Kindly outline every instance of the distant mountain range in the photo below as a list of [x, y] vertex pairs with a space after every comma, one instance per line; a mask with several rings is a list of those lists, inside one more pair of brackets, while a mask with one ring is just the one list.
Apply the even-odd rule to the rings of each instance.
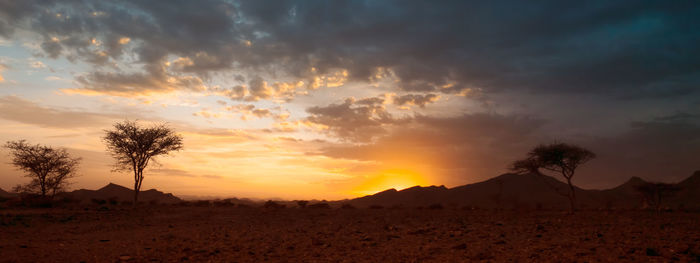
[[[416, 186], [402, 190], [390, 189], [375, 194], [353, 199], [330, 202], [337, 204], [348, 204], [358, 207], [380, 206], [387, 207], [399, 206], [406, 207], [428, 207], [434, 205], [461, 207], [516, 209], [520, 208], [533, 209], [568, 209], [569, 204], [565, 194], [568, 190], [568, 185], [552, 177], [533, 174], [505, 174], [482, 182], [450, 188], [443, 186], [430, 186], [426, 187]], [[632, 177], [626, 182], [614, 188], [602, 190], [591, 190], [575, 188], [578, 208], [588, 209], [611, 208], [624, 209], [637, 209], [646, 207], [640, 193], [636, 190], [638, 186], [649, 183], [638, 177]], [[696, 171], [693, 175], [674, 185], [680, 189], [677, 193], [663, 200], [663, 206], [671, 208], [684, 208], [692, 210], [700, 210], [700, 171]], [[119, 202], [129, 202], [133, 200], [133, 190], [113, 183], [107, 185], [97, 190], [82, 189], [59, 194], [86, 203], [94, 200], [113, 200]], [[165, 204], [180, 203], [182, 200], [172, 194], [151, 189], [139, 192], [139, 202], [154, 202]], [[227, 199], [233, 203], [256, 204], [252, 199]], [[0, 198], [10, 198], [17, 195], [0, 189]], [[289, 206], [294, 206], [295, 202], [289, 201]]]
[[[450, 206], [511, 209], [518, 208], [567, 209], [569, 205], [568, 200], [564, 194], [568, 192], [568, 185], [552, 177], [542, 175], [530, 174], [523, 175], [515, 174], [505, 174], [482, 182], [450, 188], [442, 186], [435, 186], [423, 187], [417, 186], [398, 191], [393, 188], [379, 193], [345, 201], [344, 202], [358, 207], [379, 206], [390, 207], [395, 206], [414, 207], [421, 206], [426, 207], [438, 204], [445, 206]], [[623, 184], [612, 189], [600, 190], [590, 190], [575, 188], [578, 208], [614, 208], [629, 209], [642, 208], [644, 204], [642, 197], [635, 187], [648, 183], [639, 177], [634, 177]], [[674, 195], [663, 200], [664, 206], [674, 208], [700, 209], [700, 170], [690, 177], [676, 184], [681, 190]]]
[[[129, 202], [133, 201], [134, 194], [133, 190], [110, 182], [109, 184], [97, 190], [92, 190], [82, 189], [69, 192], [61, 193], [61, 196], [70, 197], [68, 198], [79, 200], [83, 202], [89, 202], [94, 199], [99, 200], [113, 200], [119, 202]], [[138, 201], [147, 203], [152, 202], [156, 202], [162, 204], [168, 204], [181, 202], [182, 200], [170, 193], [164, 193], [154, 189], [143, 191], [139, 191]]]
[[[133, 200], [134, 190], [112, 183], [110, 183], [105, 186], [97, 190], [93, 190], [81, 189], [57, 194], [57, 198], [68, 198], [83, 203], [89, 203], [94, 200], [115, 201], [119, 203], [126, 202], [132, 202]], [[182, 202], [182, 200], [170, 193], [164, 193], [154, 189], [139, 192], [139, 202], [149, 203], [153, 202], [161, 204], [170, 204]], [[17, 194], [8, 192], [0, 188], [0, 198], [12, 198], [17, 196]]]

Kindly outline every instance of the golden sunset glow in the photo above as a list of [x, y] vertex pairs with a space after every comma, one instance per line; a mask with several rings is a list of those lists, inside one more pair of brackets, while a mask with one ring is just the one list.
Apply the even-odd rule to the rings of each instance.
[[369, 195], [389, 189], [394, 188], [392, 189], [400, 190], [416, 186], [425, 186], [428, 182], [424, 177], [417, 173], [409, 170], [401, 169], [391, 169], [382, 171], [378, 174], [369, 176], [369, 177], [353, 189], [352, 194], [359, 196]]
[[700, 230], [700, 81], [700, 1], [623, 1], [237, 0], [133, 0], [123, 1], [49, 0], [0, 0], [0, 261], [17, 262], [477, 262], [617, 261], [624, 262], [700, 262]]
[[[666, 175], [676, 180], [697, 166], [698, 150], [700, 117], [700, 77], [687, 65], [697, 65], [697, 31], [692, 26], [693, 8], [677, 8], [621, 19], [605, 18], [606, 22], [588, 24], [557, 17], [562, 23], [523, 20], [541, 13], [487, 17], [502, 5], [472, 6], [470, 2], [410, 5], [392, 1], [351, 1], [340, 9], [337, 2], [287, 2], [271, 5], [263, 1], [190, 1], [173, 3], [93, 1], [88, 5], [60, 0], [0, 4], [0, 143], [20, 140], [66, 149], [84, 160], [70, 189], [96, 189], [110, 182], [130, 185], [129, 173], [111, 173], [114, 160], [107, 154], [101, 137], [116, 121], [131, 120], [146, 126], [165, 123], [184, 138], [182, 151], [159, 157], [145, 171], [143, 186], [186, 196], [341, 199], [414, 186], [443, 185], [453, 187], [484, 180], [508, 172], [509, 163], [534, 146], [551, 141], [565, 141], [592, 148], [601, 158], [581, 172], [580, 186], [605, 188], [637, 175], [662, 182]], [[8, 163], [8, 150], [0, 147], [0, 188], [7, 190], [28, 180]], [[508, 10], [539, 10], [524, 3], [526, 7]], [[581, 25], [574, 31], [557, 26]], [[472, 16], [485, 21], [468, 21], [463, 18]], [[613, 31], [616, 40], [607, 39]]]

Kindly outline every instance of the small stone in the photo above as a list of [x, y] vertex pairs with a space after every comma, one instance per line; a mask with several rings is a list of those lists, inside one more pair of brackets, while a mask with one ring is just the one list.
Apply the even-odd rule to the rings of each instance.
[[452, 249], [463, 250], [467, 248], [467, 245], [464, 243], [462, 243], [462, 244], [454, 246], [453, 248], [452, 246]]

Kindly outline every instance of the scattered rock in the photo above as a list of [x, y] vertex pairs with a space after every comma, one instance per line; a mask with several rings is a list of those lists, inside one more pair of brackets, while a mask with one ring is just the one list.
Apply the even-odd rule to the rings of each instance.
[[457, 245], [452, 247], [452, 249], [461, 250], [463, 250], [467, 248], [467, 245], [464, 243]]

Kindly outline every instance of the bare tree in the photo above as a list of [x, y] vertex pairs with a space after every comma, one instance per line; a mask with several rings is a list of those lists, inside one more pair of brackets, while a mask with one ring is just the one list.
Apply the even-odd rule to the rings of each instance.
[[8, 141], [4, 146], [10, 150], [12, 158], [12, 164], [26, 173], [25, 176], [33, 179], [25, 185], [19, 185], [13, 189], [18, 192], [24, 192], [37, 193], [44, 197], [48, 195], [53, 196], [67, 187], [67, 179], [74, 177], [81, 159], [82, 158], [71, 158], [66, 149], [56, 149], [48, 146], [36, 145], [32, 145], [23, 140], [18, 141]]
[[107, 145], [107, 149], [116, 160], [115, 170], [120, 171], [133, 171], [134, 175], [134, 205], [136, 205], [138, 200], [138, 196], [144, 176], [143, 171], [154, 157], [161, 155], [166, 155], [173, 151], [178, 151], [182, 149], [182, 137], [164, 124], [154, 125], [150, 127], [141, 127], [137, 122], [129, 121], [115, 123], [112, 130], [105, 130], [106, 136], [102, 139]]
[[534, 173], [539, 175], [543, 175], [540, 169], [560, 174], [565, 178], [570, 190], [564, 195], [569, 199], [572, 214], [575, 210], [576, 197], [575, 192], [575, 187], [572, 182], [573, 177], [577, 168], [581, 165], [591, 160], [597, 156], [594, 153], [584, 148], [574, 145], [562, 143], [555, 143], [547, 145], [540, 145], [536, 147], [527, 154], [527, 158], [520, 160], [514, 162], [510, 169], [515, 172], [520, 173]]
[[636, 187], [636, 190], [641, 194], [643, 199], [649, 206], [653, 207], [657, 212], [661, 211], [663, 201], [668, 197], [672, 196], [677, 192], [681, 190], [681, 188], [673, 184], [663, 183], [646, 183]]

